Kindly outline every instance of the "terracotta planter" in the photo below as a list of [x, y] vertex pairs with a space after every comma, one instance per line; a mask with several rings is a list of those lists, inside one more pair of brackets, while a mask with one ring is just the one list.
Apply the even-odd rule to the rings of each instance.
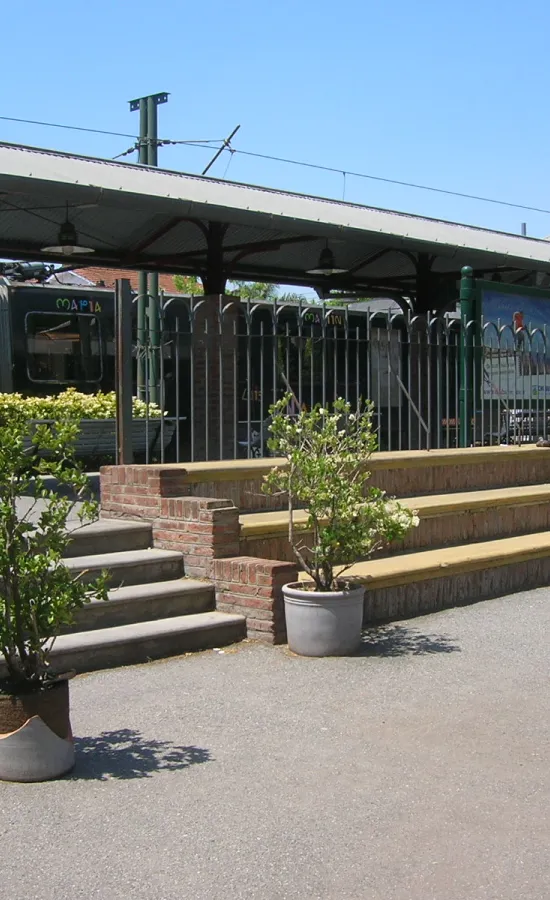
[[0, 695], [0, 780], [23, 782], [41, 781], [55, 778], [69, 771], [74, 766], [74, 748], [70, 720], [69, 689], [68, 680], [62, 680], [38, 692]]

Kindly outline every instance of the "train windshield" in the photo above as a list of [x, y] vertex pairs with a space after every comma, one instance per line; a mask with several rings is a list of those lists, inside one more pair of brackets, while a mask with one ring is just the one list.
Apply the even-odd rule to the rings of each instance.
[[32, 381], [70, 384], [99, 382], [102, 377], [101, 333], [98, 318], [89, 314], [78, 314], [31, 312], [26, 315], [26, 351], [28, 375]]

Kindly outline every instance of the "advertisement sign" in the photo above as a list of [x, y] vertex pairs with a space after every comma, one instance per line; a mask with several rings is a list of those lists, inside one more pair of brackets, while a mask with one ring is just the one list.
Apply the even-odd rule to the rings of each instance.
[[525, 294], [484, 290], [482, 294], [483, 348], [483, 395], [485, 399], [501, 399], [508, 403], [518, 401], [550, 397], [550, 300]]

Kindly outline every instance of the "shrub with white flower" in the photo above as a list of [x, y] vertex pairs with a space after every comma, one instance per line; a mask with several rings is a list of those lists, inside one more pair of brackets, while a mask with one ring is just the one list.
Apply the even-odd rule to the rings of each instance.
[[[116, 417], [116, 397], [115, 392], [88, 394], [77, 391], [74, 387], [70, 387], [57, 395], [40, 397], [23, 396], [16, 393], [0, 393], [0, 420], [12, 412], [19, 412], [30, 419], [54, 421], [67, 416], [80, 419], [103, 419]], [[162, 416], [162, 410], [156, 405], [133, 397], [133, 418], [157, 417]]]
[[[372, 426], [373, 406], [372, 401], [360, 402], [354, 411], [348, 401], [338, 398], [330, 409], [319, 407], [288, 416], [292, 395], [288, 394], [270, 408], [271, 418], [269, 448], [273, 456], [285, 457], [286, 463], [276, 467], [264, 478], [263, 490], [267, 493], [285, 493], [288, 499], [289, 519], [289, 540], [299, 564], [312, 578], [318, 591], [332, 591], [342, 589], [342, 576], [356, 561], [363, 560], [393, 541], [403, 538], [410, 529], [418, 525], [417, 513], [369, 483], [368, 459], [377, 448], [377, 439]], [[295, 511], [306, 508], [308, 515], [306, 524], [295, 524]]]

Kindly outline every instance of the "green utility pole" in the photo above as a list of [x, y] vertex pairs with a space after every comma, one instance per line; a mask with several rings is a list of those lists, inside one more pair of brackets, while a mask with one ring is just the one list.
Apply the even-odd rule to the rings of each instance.
[[[146, 334], [148, 331], [148, 345], [150, 353], [149, 376], [149, 401], [159, 403], [159, 374], [160, 330], [158, 273], [139, 272], [137, 310], [137, 391], [139, 399], [146, 399], [146, 371], [144, 350], [146, 342]], [[168, 101], [168, 94], [164, 92], [130, 101], [130, 111], [140, 110], [140, 133], [138, 149], [139, 153], [138, 162], [143, 165], [158, 166], [158, 116], [157, 107]]]
[[[137, 395], [140, 400], [145, 399], [146, 389], [145, 391], [146, 370], [144, 350], [146, 345], [146, 296], [148, 292], [148, 280], [146, 272], [140, 271], [138, 278], [137, 323]], [[147, 98], [139, 98], [140, 130], [138, 153], [138, 163], [144, 165], [148, 164], [148, 133]], [[131, 109], [135, 108], [130, 104]]]
[[461, 318], [459, 371], [460, 375], [459, 403], [460, 435], [460, 446], [464, 448], [472, 445], [472, 419], [474, 412], [474, 347], [477, 334], [477, 326], [474, 294], [475, 290], [472, 267], [466, 266], [461, 269], [460, 292], [460, 314]]
[[[159, 281], [157, 272], [151, 272], [149, 276], [149, 300], [148, 305], [150, 360], [149, 371], [149, 397], [151, 402], [159, 403], [160, 355], [160, 318]], [[148, 165], [157, 167], [158, 163], [158, 118], [157, 113], [158, 95], [147, 97], [147, 113], [149, 148]], [[159, 102], [166, 102], [168, 95], [160, 95], [166, 97]]]

